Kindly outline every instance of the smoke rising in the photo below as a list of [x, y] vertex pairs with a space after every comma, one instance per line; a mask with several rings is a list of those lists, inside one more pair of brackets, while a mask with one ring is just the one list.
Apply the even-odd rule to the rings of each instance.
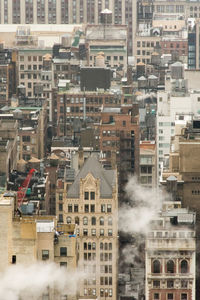
[[[0, 274], [0, 299], [3, 300], [33, 299], [37, 299], [45, 293], [51, 288], [55, 288], [57, 292], [63, 295], [75, 295], [77, 290], [77, 286], [80, 280], [83, 278], [84, 274], [79, 271], [68, 271], [65, 267], [61, 267], [53, 263], [38, 263], [31, 265], [27, 266], [21, 265], [10, 266], [5, 272]], [[57, 299], [56, 297], [53, 299]]]
[[124, 232], [145, 234], [147, 233], [151, 220], [156, 216], [158, 212], [161, 208], [161, 196], [159, 192], [159, 195], [156, 189], [150, 189], [143, 187], [139, 185], [135, 177], [131, 177], [128, 182], [125, 189], [127, 195], [130, 203], [123, 204], [119, 211], [119, 229]]

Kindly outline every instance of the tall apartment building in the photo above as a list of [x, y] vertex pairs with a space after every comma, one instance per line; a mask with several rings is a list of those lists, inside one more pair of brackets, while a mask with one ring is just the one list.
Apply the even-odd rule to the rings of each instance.
[[172, 202], [164, 202], [164, 207], [157, 218], [153, 219], [148, 234], [146, 241], [146, 253], [145, 257], [146, 273], [145, 279], [146, 281], [146, 300], [195, 300], [196, 284], [196, 252], [195, 213], [181, 207], [181, 202]]
[[[15, 205], [14, 204], [14, 196], [5, 193], [0, 195], [0, 224], [2, 229], [0, 237], [1, 241], [0, 244], [0, 274], [2, 275], [11, 264], [30, 266], [39, 261], [54, 262], [60, 266], [65, 267], [71, 271], [75, 271], [77, 266], [77, 250], [76, 237], [69, 237], [74, 234], [75, 226], [64, 224], [58, 227], [55, 217], [49, 216], [25, 216], [19, 217], [14, 214]], [[56, 293], [56, 290], [50, 288], [43, 298], [52, 300], [61, 298], [60, 294]], [[59, 232], [63, 231], [63, 235], [55, 235], [55, 230]], [[73, 300], [77, 298], [68, 296], [67, 299]], [[62, 295], [62, 299], [66, 299], [66, 295]], [[22, 293], [21, 298], [25, 299]]]
[[[174, 135], [175, 119], [180, 120], [188, 120], [188, 115], [192, 115], [198, 116], [199, 111], [200, 107], [200, 101], [199, 92], [197, 91], [188, 90], [187, 85], [187, 81], [183, 79], [166, 79], [166, 91], [158, 92], [157, 117], [157, 162], [158, 180], [161, 173], [162, 166], [164, 159], [165, 155], [168, 155], [170, 151], [170, 138]], [[182, 68], [180, 63], [176, 63], [172, 65], [173, 74], [172, 77], [177, 78], [183, 78]], [[168, 88], [168, 82], [171, 82], [171, 86], [172, 87]]]
[[150, 188], [155, 188], [156, 186], [156, 177], [157, 173], [156, 168], [156, 146], [155, 141], [140, 141], [140, 184], [143, 186]]
[[102, 10], [107, 9], [111, 10], [113, 12], [112, 19], [112, 24], [119, 24], [128, 25], [129, 29], [128, 40], [128, 47], [130, 55], [132, 51], [132, 45], [136, 30], [137, 18], [137, 0], [126, 0], [122, 1], [116, 0], [86, 0], [88, 1], [80, 0], [50, 0], [26, 1], [22, 0], [10, 1], [0, 0], [0, 23], [3, 24], [79, 24], [83, 23], [94, 24], [98, 24], [101, 22], [101, 18], [100, 14]]
[[129, 174], [133, 175], [139, 175], [139, 128], [138, 109], [137, 105], [127, 105], [129, 104], [118, 107], [105, 107], [102, 112], [101, 116], [100, 131], [100, 148], [102, 155], [103, 160], [105, 165], [110, 168], [114, 168], [114, 166], [117, 166], [119, 173], [119, 190], [122, 196], [124, 187], [127, 182]]
[[62, 223], [63, 221], [69, 224], [76, 224], [76, 230], [77, 236], [80, 267], [84, 269], [88, 272], [89, 279], [80, 282], [80, 296], [87, 298], [87, 296], [95, 296], [99, 299], [117, 299], [117, 270], [118, 248], [118, 228], [117, 224], [118, 200], [118, 191], [117, 174], [116, 170], [105, 170], [93, 153], [85, 162], [82, 160], [81, 168], [75, 177], [75, 170], [67, 168], [65, 172], [65, 176], [64, 183], [58, 180], [57, 187], [57, 195], [56, 197], [57, 207], [56, 211], [58, 220]]
[[10, 105], [12, 95], [16, 93], [16, 64], [15, 57], [11, 50], [5, 49], [0, 49], [0, 105], [1, 107], [5, 105]]

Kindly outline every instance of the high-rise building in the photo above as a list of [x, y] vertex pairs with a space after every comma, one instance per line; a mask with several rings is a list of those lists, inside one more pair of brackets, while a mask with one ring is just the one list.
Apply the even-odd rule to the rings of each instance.
[[75, 177], [75, 169], [66, 168], [64, 181], [57, 181], [56, 211], [58, 219], [60, 223], [65, 222], [69, 224], [76, 224], [76, 231], [78, 244], [79, 260], [79, 266], [88, 273], [88, 278], [80, 282], [80, 296], [92, 296], [96, 296], [100, 299], [117, 299], [117, 271], [118, 249], [118, 220], [117, 216], [118, 208], [118, 191], [117, 174], [116, 170], [105, 170], [99, 162], [96, 156], [93, 153], [84, 163], [84, 157], [80, 166], [80, 170]]
[[26, 0], [28, 1], [20, 0], [10, 1], [4, 0], [0, 0], [0, 23], [3, 24], [79, 24], [84, 23], [93, 24], [97, 24], [101, 22], [101, 10], [108, 9], [112, 11], [112, 24], [119, 24], [128, 25], [129, 30], [128, 41], [129, 54], [132, 52], [132, 45], [136, 30], [137, 16], [137, 0], [126, 0], [122, 1], [118, 0], [62, 0]]

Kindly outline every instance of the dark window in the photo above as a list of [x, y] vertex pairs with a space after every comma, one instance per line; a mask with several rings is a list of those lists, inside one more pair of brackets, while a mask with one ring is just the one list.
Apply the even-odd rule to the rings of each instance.
[[70, 205], [72, 204], [68, 205], [68, 212], [72, 212], [72, 205]]
[[159, 260], [155, 260], [154, 262], [153, 260], [153, 272], [151, 273], [161, 273], [160, 270], [161, 272], [161, 268], [160, 261]]
[[95, 212], [95, 205], [93, 203], [90, 208], [91, 210], [91, 212]]
[[174, 299], [173, 294], [174, 293], [168, 293], [167, 298], [167, 300], [173, 300]]
[[160, 288], [160, 281], [158, 280], [154, 280], [153, 283], [153, 287], [156, 288]]
[[96, 218], [94, 217], [92, 217], [91, 221], [91, 225], [96, 225]]
[[12, 258], [12, 264], [16, 264], [16, 255], [13, 255]]
[[182, 293], [181, 296], [181, 300], [187, 300], [188, 298], [186, 293]]
[[48, 260], [49, 258], [49, 250], [42, 250], [42, 260]]
[[167, 283], [167, 288], [174, 288], [174, 281], [172, 280], [168, 280]]
[[167, 273], [174, 273], [174, 268], [175, 266], [173, 260], [169, 260], [167, 263]]
[[67, 248], [65, 247], [60, 247], [60, 256], [66, 257], [67, 255]]
[[95, 192], [90, 192], [90, 198], [91, 200], [95, 200]]
[[181, 263], [181, 273], [187, 273], [188, 271], [188, 262], [186, 260], [182, 260]]
[[84, 194], [84, 198], [85, 200], [89, 200], [89, 192], [85, 192]]
[[67, 265], [67, 262], [60, 262], [60, 267], [65, 267], [66, 269]]
[[63, 209], [63, 204], [59, 204], [59, 211], [62, 211]]
[[152, 299], [157, 300], [161, 299], [159, 297], [159, 293], [154, 293], [154, 298]]
[[78, 205], [74, 205], [74, 212], [78, 212]]
[[79, 217], [75, 217], [75, 224], [79, 225]]
[[89, 211], [89, 205], [85, 205], [85, 212], [88, 213]]

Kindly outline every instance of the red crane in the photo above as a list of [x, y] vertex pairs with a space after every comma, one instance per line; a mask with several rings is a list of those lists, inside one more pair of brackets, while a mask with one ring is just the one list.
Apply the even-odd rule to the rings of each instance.
[[21, 186], [18, 188], [17, 197], [17, 202], [18, 208], [21, 206], [26, 195], [26, 194], [29, 184], [34, 172], [36, 171], [35, 169], [31, 169], [28, 174]]

